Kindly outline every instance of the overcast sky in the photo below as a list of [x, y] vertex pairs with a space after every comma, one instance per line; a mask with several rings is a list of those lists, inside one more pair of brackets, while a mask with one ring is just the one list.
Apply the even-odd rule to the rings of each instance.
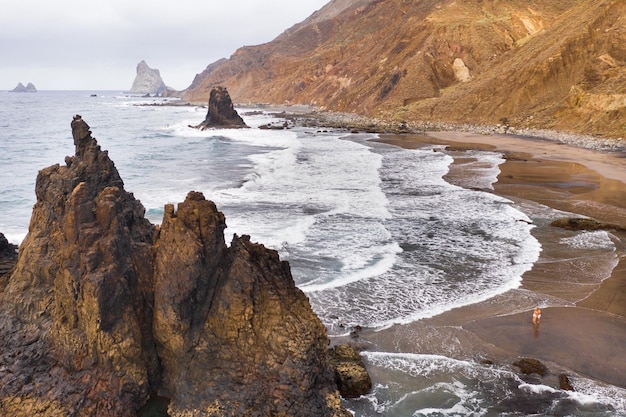
[[152, 68], [159, 69], [164, 82], [169, 86], [180, 90], [189, 86], [195, 75], [205, 69], [207, 65], [223, 57], [228, 58], [238, 47], [269, 42], [292, 25], [300, 22], [325, 5], [330, 0], [35, 0], [16, 0], [3, 2], [0, 18], [0, 90], [11, 90], [21, 81], [25, 86], [30, 81], [40, 90], [122, 90], [130, 88], [135, 77], [137, 64], [143, 59]]

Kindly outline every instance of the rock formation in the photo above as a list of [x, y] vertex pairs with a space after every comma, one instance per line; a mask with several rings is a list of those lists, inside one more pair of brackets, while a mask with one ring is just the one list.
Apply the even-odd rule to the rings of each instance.
[[225, 85], [236, 102], [311, 104], [334, 110], [393, 120], [412, 120], [496, 125], [506, 116], [512, 128], [543, 128], [624, 137], [626, 113], [626, 3], [622, 0], [570, 0], [530, 3], [520, 0], [478, 1], [470, 2], [429, 0], [416, 2], [401, 0], [333, 0], [305, 21], [292, 27], [271, 42], [238, 49], [229, 59], [208, 67], [196, 77], [182, 97], [189, 101], [205, 101], [211, 85]]
[[522, 358], [512, 364], [519, 368], [521, 373], [527, 375], [532, 374], [536, 374], [542, 377], [547, 375], [549, 369], [542, 363], [539, 360], [531, 358]]
[[561, 373], [560, 375], [559, 373], [559, 386], [561, 390], [570, 391], [575, 391], [568, 376], [565, 374]]
[[246, 128], [248, 127], [234, 108], [231, 98], [226, 88], [218, 86], [211, 89], [208, 105], [208, 110], [207, 115], [204, 121], [198, 125], [193, 127], [202, 130], [213, 128]]
[[12, 90], [9, 91], [12, 92], [37, 92], [37, 90], [35, 86], [31, 83], [29, 82], [25, 87], [20, 81], [17, 86]]
[[135, 79], [129, 92], [136, 94], [160, 95], [168, 89], [161, 77], [159, 69], [151, 69], [143, 59], [137, 66]]
[[569, 230], [585, 230], [589, 231], [602, 230], [613, 230], [626, 232], [626, 228], [616, 224], [601, 222], [594, 219], [575, 217], [572, 218], [569, 217], [565, 218], [559, 218], [552, 221], [550, 226], [563, 228]]
[[74, 157], [66, 157], [66, 166], [55, 165], [41, 170], [36, 181], [36, 199], [28, 234], [20, 247], [17, 263], [0, 298], [0, 415], [18, 416], [132, 416], [154, 396], [167, 397], [169, 416], [350, 416], [341, 406], [326, 350], [328, 341], [325, 329], [313, 312], [305, 295], [295, 287], [288, 263], [280, 261], [277, 252], [251, 242], [247, 236], [235, 237], [228, 247], [222, 234], [226, 226], [223, 214], [200, 193], [191, 192], [177, 208], [167, 204], [161, 228], [145, 219], [143, 205], [127, 192], [113, 162], [92, 137], [88, 125], [77, 115], [71, 123], [76, 152]]
[[335, 374], [335, 378], [341, 395], [346, 398], [356, 398], [366, 394], [371, 390], [372, 386], [371, 379], [365, 367], [365, 365], [357, 349], [349, 345], [337, 345], [330, 350], [331, 362]]

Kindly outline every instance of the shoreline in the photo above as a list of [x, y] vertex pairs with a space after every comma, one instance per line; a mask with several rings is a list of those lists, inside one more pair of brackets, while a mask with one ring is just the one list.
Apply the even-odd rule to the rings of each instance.
[[[622, 358], [626, 356], [626, 233], [616, 231], [609, 232], [617, 248], [615, 259], [591, 258], [586, 266], [594, 269], [601, 265], [609, 276], [602, 281], [568, 282], [567, 269], [580, 267], [580, 260], [558, 259], [558, 242], [548, 242], [542, 231], [553, 226], [543, 225], [535, 228], [532, 232], [542, 245], [542, 253], [532, 269], [523, 275], [521, 287], [482, 302], [454, 309], [431, 318], [378, 331], [363, 330], [360, 335], [363, 342], [382, 351], [439, 354], [462, 360], [485, 360], [507, 366], [521, 357], [531, 357], [546, 363], [552, 372], [542, 383], [559, 388], [558, 373], [575, 374], [626, 389], [626, 363]], [[492, 192], [516, 202], [531, 201], [556, 209], [626, 227], [626, 173], [626, 159], [622, 153], [611, 153], [545, 140], [493, 134], [488, 135], [466, 132], [444, 132], [438, 131], [417, 135], [381, 135], [379, 141], [407, 148], [415, 148], [430, 144], [439, 144], [460, 150], [489, 150], [505, 154], [505, 162], [500, 165], [501, 172]], [[543, 315], [541, 326], [533, 329], [531, 318], [534, 305], [542, 305]], [[514, 311], [508, 311], [511, 304], [528, 306]]]
[[[493, 135], [528, 140], [547, 141], [571, 145], [580, 148], [599, 150], [607, 152], [626, 152], [626, 137], [610, 137], [572, 132], [534, 128], [517, 128], [508, 124], [487, 125], [475, 124], [460, 124], [445, 122], [414, 121], [410, 122], [381, 119], [356, 114], [333, 111], [307, 104], [235, 103], [235, 107], [241, 111], [242, 115], [253, 109], [266, 109], [268, 114], [291, 121], [295, 125], [314, 127], [323, 127], [383, 134], [423, 134], [429, 132], [450, 133], [454, 134], [460, 132], [485, 136]], [[207, 107], [207, 102], [199, 102], [174, 100], [170, 97], [161, 97], [166, 101], [162, 102], [136, 104], [140, 106], [162, 106]]]
[[[273, 113], [280, 117], [289, 118], [298, 123], [308, 123], [314, 126], [319, 126], [387, 135], [407, 134], [412, 135], [432, 135], [436, 134], [449, 135], [463, 134], [490, 137], [510, 138], [516, 140], [546, 141], [552, 143], [569, 145], [579, 148], [608, 152], [621, 152], [626, 153], [626, 137], [610, 137], [572, 132], [533, 128], [525, 128], [519, 129], [507, 124], [488, 125], [474, 124], [458, 124], [446, 122], [415, 121], [409, 122], [380, 119], [354, 114], [337, 112], [304, 105], [281, 106], [275, 105], [266, 105], [261, 107], [275, 110]], [[243, 109], [249, 105], [241, 105]]]

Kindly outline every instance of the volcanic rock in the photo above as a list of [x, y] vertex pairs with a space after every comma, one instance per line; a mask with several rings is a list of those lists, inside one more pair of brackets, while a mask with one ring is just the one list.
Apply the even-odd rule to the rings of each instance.
[[29, 82], [25, 87], [21, 82], [12, 90], [9, 91], [12, 92], [37, 92], [37, 90], [33, 84]]
[[619, 225], [608, 223], [600, 222], [596, 220], [588, 218], [560, 218], [551, 222], [551, 226], [563, 228], [569, 230], [585, 230], [589, 231], [602, 230], [609, 230], [626, 231], [624, 227]]
[[244, 237], [234, 237], [230, 247], [225, 244], [223, 233], [226, 226], [224, 215], [200, 193], [191, 192], [179, 206], [167, 205], [160, 229], [144, 218], [144, 207], [126, 190], [113, 162], [97, 143], [83, 119], [76, 115], [71, 125], [76, 151], [63, 166], [55, 165], [40, 171], [36, 185], [36, 199], [29, 230], [20, 248], [17, 264], [0, 296], [0, 414], [15, 416], [133, 416], [151, 398], [160, 398], [168, 407], [169, 416], [350, 416], [342, 407], [328, 359], [326, 330], [311, 309], [306, 296], [295, 287], [288, 263], [280, 261], [277, 253]]
[[337, 345], [330, 350], [331, 361], [335, 374], [335, 379], [339, 388], [341, 395], [346, 398], [355, 398], [366, 394], [372, 389], [372, 383], [359, 352], [353, 347], [349, 345]]
[[151, 69], [143, 59], [137, 66], [136, 71], [136, 75], [129, 93], [139, 94], [161, 95], [167, 88], [161, 77], [159, 69]]
[[246, 128], [248, 127], [234, 108], [231, 98], [226, 88], [218, 86], [213, 88], [211, 91], [209, 99], [207, 116], [203, 122], [196, 126], [191, 126], [202, 130], [213, 128]]
[[547, 375], [548, 371], [547, 367], [542, 363], [536, 359], [528, 358], [523, 358], [513, 363], [513, 365], [517, 366], [522, 374], [536, 374], [543, 377]]
[[559, 385], [560, 389], [568, 391], [575, 391], [568, 376], [565, 374], [560, 374], [559, 377]]

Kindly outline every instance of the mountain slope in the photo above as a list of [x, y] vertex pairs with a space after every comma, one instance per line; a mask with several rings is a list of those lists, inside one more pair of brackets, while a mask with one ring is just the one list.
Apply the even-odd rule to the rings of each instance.
[[390, 119], [495, 124], [505, 118], [514, 127], [536, 127], [623, 137], [626, 133], [626, 3], [622, 0], [480, 0], [476, 1], [448, 0], [334, 0], [303, 22], [290, 28], [272, 42], [257, 46], [240, 48], [231, 57], [207, 68], [184, 93], [184, 99], [206, 101], [212, 85], [225, 85], [236, 102], [294, 103], [314, 104], [331, 110], [351, 112]]

